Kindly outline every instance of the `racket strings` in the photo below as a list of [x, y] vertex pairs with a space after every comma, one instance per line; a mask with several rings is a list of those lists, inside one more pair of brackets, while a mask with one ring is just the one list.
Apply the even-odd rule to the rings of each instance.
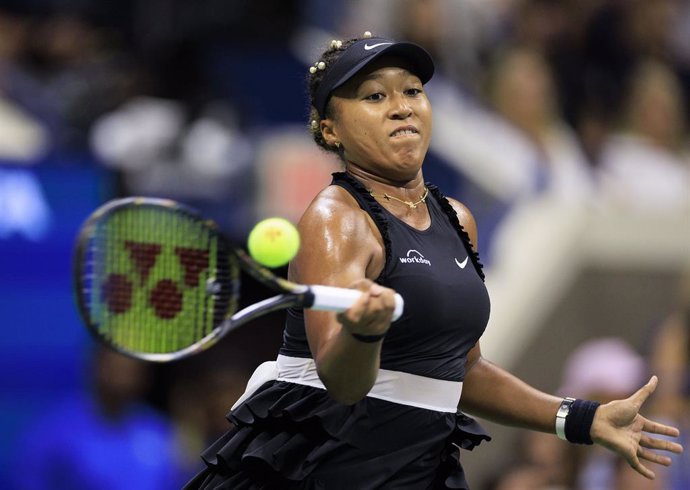
[[144, 206], [131, 206], [120, 209], [97, 223], [84, 253], [83, 279], [84, 291], [92, 324], [103, 338], [121, 350], [149, 353], [165, 353], [179, 351], [214, 333], [214, 329], [237, 308], [232, 282], [238, 274], [234, 271], [226, 250], [214, 230], [209, 228], [205, 223], [181, 213]]

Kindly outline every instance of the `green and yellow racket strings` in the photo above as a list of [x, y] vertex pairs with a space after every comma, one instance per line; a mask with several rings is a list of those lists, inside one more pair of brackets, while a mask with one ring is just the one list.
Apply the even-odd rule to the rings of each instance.
[[111, 343], [125, 350], [150, 353], [165, 353], [178, 351], [200, 340], [212, 332], [218, 321], [215, 303], [217, 296], [211, 293], [209, 285], [218, 275], [227, 273], [218, 261], [218, 235], [202, 222], [172, 210], [143, 206], [123, 207], [98, 225], [91, 243], [92, 271], [90, 310], [91, 317], [101, 335]]

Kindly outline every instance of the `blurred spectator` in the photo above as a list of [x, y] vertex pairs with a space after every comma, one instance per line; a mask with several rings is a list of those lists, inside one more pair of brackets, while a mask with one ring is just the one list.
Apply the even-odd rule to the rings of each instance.
[[186, 101], [153, 97], [137, 97], [131, 99], [116, 110], [100, 117], [91, 128], [91, 148], [101, 162], [122, 175], [122, 194], [159, 196], [181, 200], [200, 209], [203, 213], [216, 221], [232, 235], [239, 235], [248, 229], [254, 215], [252, 207], [254, 143], [240, 126], [237, 115], [229, 105], [221, 100], [211, 101], [194, 112]]
[[98, 347], [94, 354], [90, 392], [83, 395], [77, 395], [52, 407], [46, 407], [42, 418], [33, 422], [20, 441], [15, 463], [12, 468], [14, 488], [25, 490], [61, 489], [70, 490], [88, 489], [111, 490], [134, 489], [167, 490], [180, 487], [186, 476], [178, 472], [176, 461], [177, 444], [172, 424], [169, 419], [142, 402], [150, 384], [150, 365], [126, 357], [106, 348]]
[[569, 478], [574, 470], [573, 465], [568, 456], [568, 443], [561, 440], [551, 434], [538, 432], [524, 431], [523, 437], [524, 443], [522, 447], [523, 457], [529, 465], [535, 468], [540, 474], [549, 490], [563, 490], [571, 488], [569, 484]]
[[572, 488], [568, 483], [571, 478], [574, 467], [568, 457], [567, 449], [568, 443], [560, 440], [552, 434], [521, 430], [514, 451], [514, 460], [504, 468], [497, 468], [495, 476], [484, 483], [485, 490], [568, 490]]
[[677, 1], [670, 31], [670, 50], [674, 66], [676, 69], [683, 87], [685, 98], [685, 108], [686, 120], [690, 120], [690, 2], [684, 1]]
[[582, 202], [591, 197], [593, 188], [587, 160], [575, 135], [561, 117], [551, 72], [546, 62], [538, 52], [525, 48], [509, 49], [497, 57], [489, 76], [488, 89], [489, 100], [494, 109], [510, 123], [514, 125], [535, 147], [538, 153], [538, 160], [532, 163], [532, 168], [525, 168], [524, 172], [532, 182], [530, 186], [532, 192], [537, 193], [543, 191], [560, 201]]
[[646, 380], [648, 371], [644, 358], [622, 339], [614, 337], [604, 337], [590, 340], [580, 345], [566, 360], [562, 378], [562, 384], [558, 391], [561, 395], [582, 398], [587, 398], [605, 403], [615, 399], [626, 398], [639, 388]]
[[28, 162], [32, 163], [39, 158], [47, 151], [48, 139], [46, 128], [24, 108], [13, 99], [12, 94], [18, 89], [17, 85], [22, 83], [23, 74], [19, 64], [26, 54], [30, 31], [30, 23], [28, 18], [21, 9], [9, 8], [0, 4], [0, 126], [4, 129], [0, 134], [0, 159]]
[[648, 61], [640, 64], [631, 79], [620, 129], [609, 137], [602, 153], [599, 169], [601, 196], [605, 203], [646, 211], [661, 211], [684, 210], [690, 203], [690, 145], [683, 107], [683, 95], [677, 78], [665, 65], [654, 61]]
[[353, 34], [368, 30], [377, 35], [413, 40], [423, 46], [431, 53], [436, 65], [436, 77], [440, 74], [452, 83], [461, 85], [474, 94], [479, 93], [486, 59], [491, 53], [496, 42], [504, 36], [505, 25], [512, 14], [514, 5], [521, 0], [379, 0], [371, 2], [348, 1], [348, 12], [340, 26], [342, 32]]
[[[200, 456], [204, 449], [228, 430], [230, 422], [226, 418], [230, 408], [244, 392], [248, 381], [255, 368], [264, 361], [274, 359], [282, 338], [283, 316], [279, 312], [257, 319], [248, 329], [239, 329], [231, 332], [209, 350], [164, 366], [162, 402], [174, 421], [177, 440], [177, 460], [180, 471], [189, 479], [205, 466]], [[263, 287], [248, 281], [243, 286], [243, 294], [247, 294], [246, 305], [263, 298], [269, 292]]]
[[37, 84], [37, 97], [41, 101], [36, 110], [45, 117], [55, 121], [53, 128], [54, 144], [69, 151], [86, 151], [89, 127], [99, 115], [115, 107], [132, 94], [139, 81], [131, 59], [123, 52], [118, 50], [115, 40], [85, 17], [70, 14], [51, 16], [37, 23], [32, 34], [32, 47], [30, 69]]
[[[180, 474], [186, 475], [187, 480], [200, 471], [204, 465], [199, 454], [228, 429], [228, 422], [225, 417], [229, 409], [244, 391], [251, 372], [248, 363], [238, 355], [234, 355], [217, 345], [213, 350], [201, 354], [170, 365], [166, 404], [170, 415], [174, 421], [177, 440], [177, 462]], [[244, 348], [248, 351], [252, 351], [251, 345], [238, 345], [238, 349]]]
[[[687, 50], [686, 21], [688, 13], [687, 2], [675, 0], [662, 0], [651, 2], [644, 0], [619, 1], [615, 0], [570, 0], [562, 2], [547, 0], [522, 0], [517, 2], [508, 23], [510, 27], [502, 42], [508, 45], [525, 45], [542, 53], [553, 70], [562, 110], [567, 122], [576, 129], [589, 159], [596, 163], [607, 134], [615, 124], [615, 116], [625, 101], [621, 96], [634, 68], [641, 59], [650, 58], [666, 64], [673, 71], [684, 74], [687, 82], [688, 67]], [[686, 81], [686, 94], [690, 88]]]
[[[115, 111], [104, 115], [92, 126], [91, 143], [94, 151], [104, 164], [121, 171], [125, 174], [128, 189], [133, 192], [154, 194], [164, 192], [185, 197], [203, 195], [210, 197], [227, 194], [228, 179], [247, 168], [252, 156], [252, 149], [246, 137], [238, 127], [236, 115], [228, 105], [221, 102], [210, 103], [194, 116], [183, 101], [151, 97], [138, 97], [131, 99]], [[199, 180], [198, 185], [190, 185], [190, 180]]]
[[499, 474], [483, 486], [484, 490], [559, 490], [558, 487], [553, 487], [549, 485], [543, 473], [537, 468], [528, 464], [516, 464], [504, 469], [501, 469]]
[[318, 193], [331, 181], [331, 174], [340, 170], [341, 164], [333, 154], [328, 154], [315, 146], [304, 130], [304, 126], [290, 127], [267, 135], [258, 142], [257, 158], [254, 164], [256, 177], [255, 207], [257, 211], [257, 219], [272, 216], [281, 216], [297, 223], [305, 210]]
[[116, 35], [97, 26], [84, 13], [74, 10], [52, 10], [57, 7], [39, 2], [34, 10], [28, 7], [19, 10], [20, 14], [0, 10], [0, 24], [4, 15], [10, 27], [2, 30], [3, 41], [11, 40], [5, 46], [0, 73], [0, 91], [39, 124], [46, 132], [50, 151], [75, 152], [87, 152], [86, 138], [89, 128], [98, 115], [116, 106], [132, 94], [141, 82], [139, 69], [134, 65], [132, 56], [124, 52]]

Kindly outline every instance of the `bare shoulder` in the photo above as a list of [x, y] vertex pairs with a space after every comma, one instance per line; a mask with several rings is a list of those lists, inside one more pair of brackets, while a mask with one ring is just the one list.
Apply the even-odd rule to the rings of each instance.
[[472, 244], [476, 251], [477, 247], [477, 224], [469, 208], [462, 203], [452, 198], [448, 198], [448, 200], [458, 216], [458, 220], [468, 234]]
[[373, 263], [381, 255], [382, 241], [370, 217], [359, 206], [356, 200], [345, 190], [338, 186], [329, 186], [319, 193], [304, 213], [298, 224], [302, 245], [298, 254], [290, 265], [289, 274], [293, 280], [307, 283], [340, 284], [344, 281], [351, 281], [351, 277], [368, 277]]
[[366, 216], [362, 211], [356, 201], [349, 193], [339, 186], [331, 185], [322, 190], [311, 203], [301, 218], [298, 226], [303, 237], [308, 238], [312, 233], [339, 232], [345, 234], [344, 238], [350, 237], [354, 238], [358, 235], [351, 236], [350, 232], [364, 232], [367, 228]]

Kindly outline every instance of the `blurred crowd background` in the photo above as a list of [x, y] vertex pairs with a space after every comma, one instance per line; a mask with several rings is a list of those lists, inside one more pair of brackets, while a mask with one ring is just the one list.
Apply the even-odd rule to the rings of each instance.
[[[544, 390], [605, 401], [630, 394], [653, 373], [660, 375], [660, 387], [646, 409], [649, 414], [683, 427], [687, 448], [690, 432], [690, 2], [684, 0], [205, 0], [0, 0], [0, 432], [0, 489], [176, 489], [200, 468], [199, 452], [228, 426], [224, 417], [255, 366], [274, 357], [281, 341], [282, 317], [275, 314], [237, 332], [203, 355], [165, 366], [143, 364], [96, 347], [82, 328], [71, 294], [71, 250], [78, 227], [93, 208], [115, 196], [144, 195], [174, 198], [199, 208], [241, 244], [255, 220], [276, 214], [295, 220], [339, 165], [308, 140], [305, 78], [308, 69], [331, 40], [359, 36], [364, 32], [419, 42], [434, 55], [438, 71], [427, 87], [434, 109], [434, 134], [424, 177], [471, 208], [479, 225], [479, 246], [494, 307], [483, 345], [484, 354]], [[624, 464], [594, 448], [573, 447], [552, 437], [489, 425], [495, 440], [463, 455], [470, 482], [479, 490], [690, 490], [690, 453], [652, 483], [630, 472]], [[248, 301], [265, 293], [254, 287]]]

